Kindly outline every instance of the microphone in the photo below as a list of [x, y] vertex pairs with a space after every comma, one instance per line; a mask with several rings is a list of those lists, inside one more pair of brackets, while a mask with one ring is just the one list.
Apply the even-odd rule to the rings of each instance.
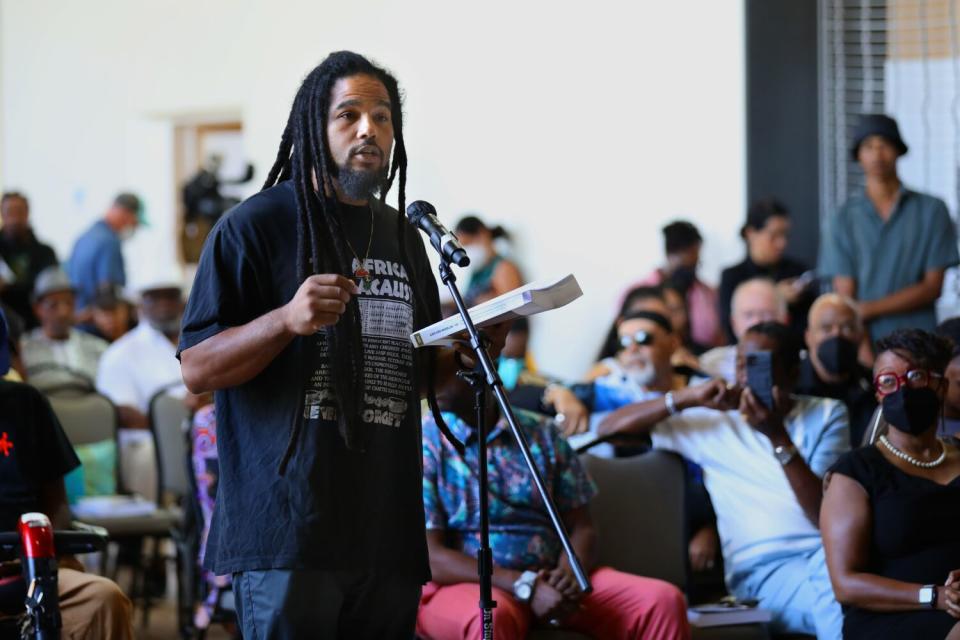
[[433, 205], [425, 201], [419, 200], [410, 204], [407, 208], [406, 213], [411, 223], [427, 234], [432, 245], [445, 261], [456, 264], [461, 267], [465, 267], [471, 264], [466, 252], [454, 234], [445, 228], [436, 215], [436, 210]]

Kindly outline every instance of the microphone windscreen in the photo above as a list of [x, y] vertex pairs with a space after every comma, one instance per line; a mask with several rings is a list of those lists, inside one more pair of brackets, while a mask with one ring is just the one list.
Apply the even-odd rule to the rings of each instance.
[[406, 207], [406, 214], [410, 220], [414, 225], [418, 225], [421, 218], [425, 215], [436, 215], [436, 208], [431, 204], [423, 200], [419, 200], [413, 202]]

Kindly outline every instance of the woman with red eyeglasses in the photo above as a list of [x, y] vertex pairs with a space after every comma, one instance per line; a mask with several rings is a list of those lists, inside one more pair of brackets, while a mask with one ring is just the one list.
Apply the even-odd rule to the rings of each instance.
[[836, 598], [844, 607], [844, 637], [880, 639], [960, 639], [960, 449], [958, 440], [937, 435], [947, 384], [943, 374], [953, 354], [950, 340], [921, 330], [898, 330], [877, 342], [878, 355], [874, 367], [874, 388], [889, 430], [874, 444], [850, 452], [839, 460], [825, 478], [826, 490], [819, 517], [828, 566]]

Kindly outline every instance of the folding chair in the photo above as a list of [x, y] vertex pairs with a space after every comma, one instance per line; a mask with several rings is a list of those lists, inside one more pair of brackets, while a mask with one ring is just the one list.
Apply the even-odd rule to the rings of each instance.
[[[47, 397], [68, 438], [73, 445], [90, 444], [107, 440], [117, 442], [118, 416], [115, 406], [104, 396], [79, 385], [63, 385], [47, 391]], [[133, 584], [131, 599], [135, 601], [139, 597], [143, 600], [143, 625], [147, 626], [151, 601], [143, 565], [142, 545], [145, 538], [153, 539], [155, 549], [161, 539], [170, 537], [170, 530], [179, 515], [168, 510], [155, 507], [151, 512], [140, 515], [116, 515], [108, 514], [97, 518], [86, 515], [82, 518], [86, 523], [106, 529], [111, 541], [136, 550], [136, 560], [133, 564]], [[123, 493], [118, 464], [116, 471], [118, 493]]]

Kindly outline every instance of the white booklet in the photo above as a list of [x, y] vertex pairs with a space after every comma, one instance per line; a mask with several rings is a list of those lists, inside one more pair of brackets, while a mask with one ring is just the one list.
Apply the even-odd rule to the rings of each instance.
[[688, 608], [688, 620], [692, 626], [702, 628], [733, 625], [767, 623], [771, 621], [772, 615], [770, 611], [752, 606], [740, 604], [731, 604], [727, 602], [694, 606]]
[[[469, 309], [470, 317], [478, 328], [493, 325], [523, 316], [529, 316], [564, 306], [582, 295], [582, 291], [575, 277], [570, 273], [564, 277], [540, 281], [525, 285]], [[453, 337], [466, 329], [460, 314], [456, 314], [416, 332], [410, 336], [415, 347], [438, 346], [449, 346], [458, 340]]]

